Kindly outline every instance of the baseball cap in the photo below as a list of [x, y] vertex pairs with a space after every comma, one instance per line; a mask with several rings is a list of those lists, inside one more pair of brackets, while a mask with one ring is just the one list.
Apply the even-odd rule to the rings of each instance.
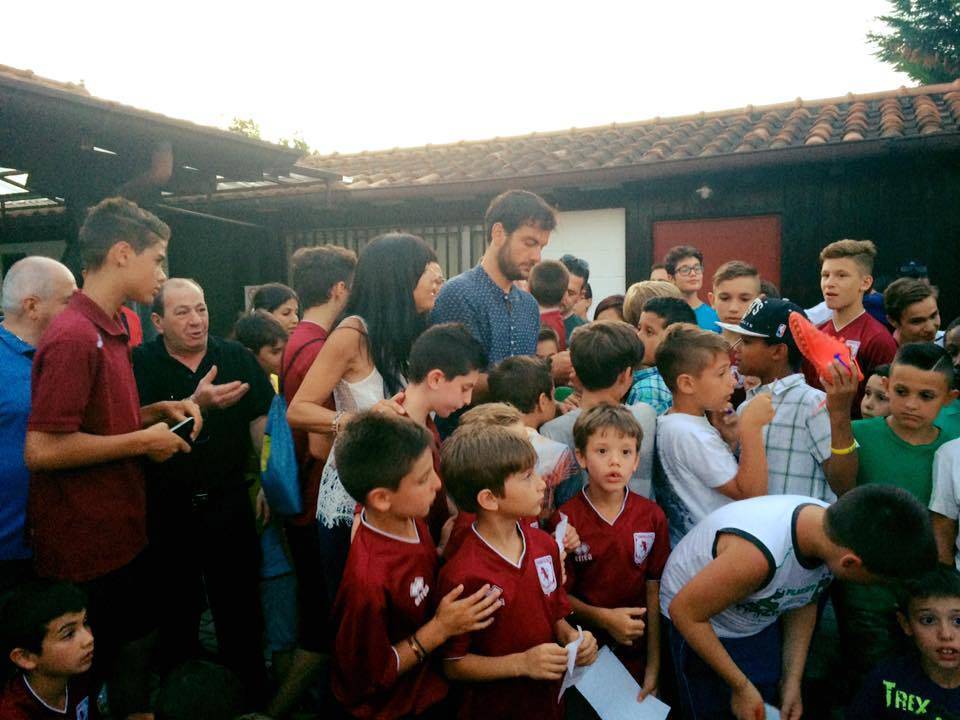
[[785, 343], [792, 343], [793, 339], [790, 333], [789, 316], [791, 312], [798, 312], [806, 319], [805, 311], [796, 304], [786, 299], [772, 298], [757, 298], [749, 307], [738, 324], [717, 322], [718, 326], [733, 333], [753, 337], [765, 338]]

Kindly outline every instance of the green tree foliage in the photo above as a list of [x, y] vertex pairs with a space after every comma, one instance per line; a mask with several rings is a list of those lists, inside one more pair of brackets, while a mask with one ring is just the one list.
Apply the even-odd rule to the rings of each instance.
[[260, 126], [252, 119], [245, 119], [234, 117], [228, 129], [230, 131], [250, 138], [261, 139]]
[[879, 17], [887, 26], [889, 32], [868, 34], [868, 41], [876, 47], [875, 55], [922, 84], [950, 82], [960, 77], [960, 0], [891, 0], [891, 14]]
[[295, 133], [292, 139], [282, 138], [278, 141], [280, 145], [299, 151], [304, 155], [309, 155], [312, 151], [309, 145], [299, 133]]

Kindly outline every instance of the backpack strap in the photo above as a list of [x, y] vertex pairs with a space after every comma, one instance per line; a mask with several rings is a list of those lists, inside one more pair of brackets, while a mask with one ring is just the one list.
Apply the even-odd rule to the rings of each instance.
[[[288, 366], [292, 368], [297, 358], [299, 357], [300, 353], [310, 345], [324, 340], [327, 338], [315, 338], [303, 344], [294, 354]], [[278, 393], [280, 396], [284, 396], [283, 388], [284, 378], [284, 374], [282, 371], [278, 379]], [[281, 370], [284, 366], [284, 358], [282, 354], [281, 359]]]

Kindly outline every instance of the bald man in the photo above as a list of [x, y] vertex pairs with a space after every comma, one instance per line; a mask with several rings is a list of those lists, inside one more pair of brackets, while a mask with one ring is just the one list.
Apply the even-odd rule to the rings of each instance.
[[0, 594], [30, 576], [31, 555], [24, 529], [30, 475], [24, 461], [24, 445], [31, 404], [31, 368], [36, 345], [50, 321], [65, 308], [76, 287], [73, 275], [63, 264], [45, 257], [31, 256], [16, 262], [7, 273], [2, 286], [2, 303], [4, 319], [0, 326]]

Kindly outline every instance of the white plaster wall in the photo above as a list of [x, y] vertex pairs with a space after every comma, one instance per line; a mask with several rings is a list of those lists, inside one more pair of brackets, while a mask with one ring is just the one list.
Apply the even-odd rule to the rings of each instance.
[[590, 282], [593, 292], [593, 304], [589, 312], [591, 318], [596, 304], [609, 295], [625, 293], [625, 210], [621, 208], [596, 210], [560, 212], [556, 229], [551, 233], [550, 242], [543, 254], [543, 258], [556, 259], [568, 253], [586, 260], [590, 267]]

